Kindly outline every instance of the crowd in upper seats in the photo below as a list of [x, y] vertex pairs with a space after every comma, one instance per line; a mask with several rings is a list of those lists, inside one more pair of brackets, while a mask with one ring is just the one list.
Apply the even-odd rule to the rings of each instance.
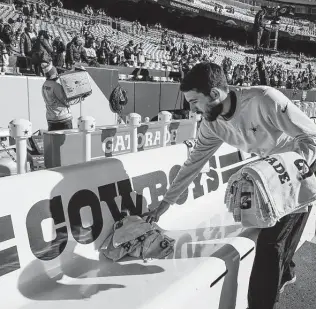
[[50, 42], [50, 36], [46, 31], [40, 30], [38, 24], [34, 24], [38, 27], [34, 28], [33, 24], [33, 20], [39, 19], [43, 19], [56, 22], [59, 18], [52, 15], [53, 8], [56, 10], [63, 8], [63, 3], [59, 0], [49, 0], [45, 1], [41, 0], [37, 2], [31, 2], [24, 0], [16, 0], [13, 5], [16, 10], [21, 12], [16, 20], [9, 18], [6, 23], [3, 19], [0, 19], [0, 72], [5, 74], [9, 61], [9, 55], [19, 55], [26, 58], [25, 62], [31, 65], [37, 75], [40, 75], [39, 62], [38, 64], [40, 58], [47, 60], [49, 60], [53, 52], [53, 42]]
[[[96, 20], [92, 18], [84, 23], [80, 31], [74, 32], [72, 40], [65, 45], [59, 36], [52, 38], [47, 31], [39, 29], [33, 21], [38, 18], [48, 20], [52, 22], [58, 22], [58, 16], [52, 14], [52, 8], [59, 9], [63, 7], [61, 0], [53, 0], [48, 3], [42, 2], [34, 3], [18, 0], [15, 4], [17, 10], [21, 12], [17, 20], [10, 19], [6, 22], [0, 19], [0, 71], [5, 73], [10, 54], [19, 54], [17, 65], [28, 68], [37, 75], [42, 75], [41, 63], [45, 62], [50, 63], [60, 69], [73, 69], [78, 63], [96, 67], [102, 65], [119, 65], [135, 67], [143, 67], [147, 57], [142, 43], [136, 44], [131, 39], [123, 49], [113, 43], [113, 37], [106, 35], [101, 39], [95, 38], [94, 31]], [[152, 26], [161, 32], [160, 47], [169, 53], [169, 59], [179, 71], [183, 75], [196, 64], [203, 61], [215, 61], [219, 50], [210, 44], [210, 39], [202, 40], [200, 44], [194, 44], [189, 46], [185, 39], [184, 35], [180, 35], [163, 28], [160, 23]], [[316, 81], [311, 65], [307, 66], [304, 70], [299, 68], [302, 64], [302, 59], [298, 59], [297, 70], [286, 68], [282, 65], [268, 60], [264, 61], [267, 84], [276, 87], [292, 89], [293, 88], [307, 90], [315, 87]], [[247, 86], [252, 85], [257, 85], [261, 83], [256, 59], [245, 57], [244, 64], [234, 64], [230, 57], [225, 57], [222, 63], [227, 79], [230, 84]], [[130, 33], [135, 36], [146, 35], [149, 30], [149, 24], [143, 25], [138, 21], [134, 21], [131, 26]], [[88, 4], [82, 11], [85, 15], [98, 16], [106, 16], [104, 10], [95, 10]], [[219, 38], [212, 41], [222, 42], [228, 51], [237, 51], [241, 48], [237, 43], [230, 41], [223, 43]], [[119, 41], [123, 23], [119, 17], [116, 21], [116, 30], [111, 33]], [[20, 27], [14, 27], [17, 23]], [[25, 25], [24, 30], [21, 25]]]
[[260, 56], [255, 59], [248, 57], [245, 58], [245, 64], [240, 64], [234, 65], [232, 61], [227, 57], [224, 58], [222, 65], [229, 84], [244, 86], [253, 86], [262, 84], [262, 80], [260, 77], [260, 73], [258, 69], [258, 63], [261, 62], [265, 75], [264, 77], [265, 81], [264, 83], [273, 87], [288, 89], [308, 90], [315, 88], [316, 82], [316, 77], [314, 73], [311, 64], [307, 64], [305, 68], [298, 70], [302, 65], [302, 59], [298, 59], [297, 65], [296, 69], [291, 69], [285, 68], [285, 66], [279, 63], [273, 62], [271, 60], [267, 60]]

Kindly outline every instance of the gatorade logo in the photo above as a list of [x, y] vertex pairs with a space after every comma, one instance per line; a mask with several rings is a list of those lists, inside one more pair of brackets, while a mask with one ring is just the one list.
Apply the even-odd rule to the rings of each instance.
[[[124, 132], [117, 133], [116, 135], [111, 134], [111, 130], [107, 130], [109, 131], [109, 136], [105, 137], [102, 143], [102, 150], [105, 154], [105, 156], [109, 156], [113, 153], [119, 153], [130, 152], [131, 148], [131, 134]], [[137, 144], [138, 151], [143, 150], [144, 148], [148, 149], [157, 147], [162, 145], [162, 130], [154, 130], [146, 132], [142, 133], [140, 131], [137, 135], [137, 140], [138, 146]], [[169, 133], [167, 130], [167, 144], [176, 144], [177, 134], [177, 129], [171, 129]]]

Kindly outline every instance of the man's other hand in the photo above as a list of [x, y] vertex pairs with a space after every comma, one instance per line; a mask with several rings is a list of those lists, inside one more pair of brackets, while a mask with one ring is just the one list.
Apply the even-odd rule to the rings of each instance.
[[141, 217], [147, 217], [146, 222], [150, 223], [151, 224], [154, 222], [158, 222], [158, 219], [159, 221], [161, 215], [165, 213], [169, 208], [170, 206], [171, 205], [164, 201], [162, 201], [158, 207], [153, 210], [148, 212], [141, 215]]

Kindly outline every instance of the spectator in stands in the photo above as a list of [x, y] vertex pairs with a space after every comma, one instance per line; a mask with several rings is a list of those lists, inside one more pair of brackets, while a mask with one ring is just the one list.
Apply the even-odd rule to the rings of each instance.
[[48, 131], [72, 129], [72, 114], [70, 108], [71, 105], [77, 104], [81, 102], [83, 98], [79, 98], [71, 101], [67, 100], [65, 93], [58, 79], [59, 79], [58, 73], [56, 68], [52, 64], [42, 63], [42, 69], [46, 76], [46, 80], [42, 87], [42, 95], [46, 105], [46, 117], [48, 125]]
[[16, 50], [18, 47], [18, 51], [20, 47], [20, 39], [23, 32], [22, 28], [20, 26], [16, 31], [15, 33], [14, 46]]
[[4, 26], [4, 22], [3, 18], [0, 18], [0, 39], [2, 39], [2, 34]]
[[42, 72], [41, 65], [43, 63], [49, 64], [53, 61], [52, 60], [53, 49], [50, 43], [50, 38], [48, 32], [42, 29], [39, 33], [37, 38], [34, 44], [32, 52], [32, 63], [34, 64], [35, 70], [36, 75], [40, 76]]
[[64, 8], [63, 7], [63, 2], [61, 0], [57, 0], [55, 6], [60, 9]]
[[176, 61], [176, 58], [179, 53], [179, 52], [175, 44], [173, 43], [171, 44], [170, 55], [171, 61]]
[[135, 45], [134, 48], [134, 52], [133, 52], [135, 56], [139, 56], [138, 55], [142, 50], [143, 52], [143, 44], [142, 42], [140, 43]]
[[0, 74], [3, 75], [4, 75], [7, 70], [7, 68], [9, 64], [9, 56], [6, 48], [6, 44], [0, 39]]
[[263, 10], [259, 10], [255, 16], [255, 20], [254, 22], [253, 29], [255, 36], [255, 42], [254, 47], [255, 49], [259, 49], [260, 48], [261, 40], [263, 34], [264, 28], [264, 21], [265, 11]]
[[7, 23], [4, 23], [2, 28], [2, 32], [1, 33], [0, 38], [6, 46], [6, 48], [8, 55], [11, 55], [14, 43], [15, 37], [14, 25], [15, 21], [11, 18], [9, 18]]
[[23, 14], [27, 19], [30, 15], [30, 6], [28, 2], [26, 0], [25, 2], [22, 9]]
[[94, 43], [94, 47], [97, 51], [101, 46], [101, 40], [98, 38], [96, 38]]
[[95, 38], [93, 34], [90, 30], [87, 30], [84, 36], [85, 38], [85, 40], [86, 42], [91, 39], [95, 40]]
[[32, 56], [32, 49], [35, 42], [37, 38], [37, 34], [36, 31], [35, 31], [31, 20], [29, 20], [26, 22], [26, 26], [23, 33], [21, 34], [20, 41], [20, 50], [21, 56], [31, 58]]
[[66, 65], [68, 69], [73, 69], [76, 62], [80, 63], [81, 62], [83, 61], [88, 63], [87, 57], [86, 56], [86, 52], [83, 46], [84, 40], [75, 36], [71, 42], [67, 44], [66, 53]]
[[232, 67], [232, 63], [231, 59], [225, 56], [222, 62], [222, 67], [225, 75], [227, 78], [228, 73], [231, 71]]
[[126, 44], [124, 51], [124, 55], [126, 62], [127, 65], [133, 65], [134, 63], [134, 44], [133, 40], [130, 40], [128, 44], [127, 46]]
[[32, 3], [30, 7], [30, 17], [35, 18], [37, 14], [37, 12], [36, 7], [34, 3]]
[[98, 60], [100, 64], [109, 64], [109, 60], [111, 52], [113, 51], [113, 47], [112, 44], [109, 39], [108, 35], [105, 35], [103, 40], [101, 41], [101, 45], [97, 52]]
[[91, 66], [98, 67], [99, 65], [97, 61], [97, 56], [96, 51], [94, 47], [95, 41], [93, 38], [90, 38], [87, 42], [85, 48], [86, 57], [88, 65]]
[[86, 31], [88, 31], [88, 23], [89, 22], [85, 21], [80, 30], [80, 34], [83, 36], [85, 36]]
[[140, 49], [137, 55], [138, 66], [141, 67], [143, 67], [145, 63], [146, 59], [146, 57], [145, 53], [143, 49]]
[[50, 20], [51, 22], [52, 14], [52, 7], [53, 6], [49, 5], [46, 7], [45, 14], [46, 12], [46, 16], [49, 22]]
[[54, 40], [52, 45], [54, 54], [53, 57], [53, 64], [55, 67], [59, 67], [61, 68], [64, 66], [65, 62], [65, 60], [64, 53], [66, 49], [64, 44], [59, 35]]
[[45, 11], [43, 6], [44, 5], [39, 2], [37, 2], [36, 5], [36, 9], [38, 14], [41, 20], [42, 19], [43, 19], [45, 12]]
[[[180, 89], [189, 103], [192, 111], [201, 112], [204, 118], [199, 129], [197, 142], [189, 157], [176, 176], [163, 198], [159, 206], [143, 215], [149, 223], [157, 222], [160, 218], [178, 199], [196, 177], [206, 163], [216, 152], [224, 142], [247, 152], [257, 154], [260, 158], [286, 151], [298, 151], [303, 157], [314, 173], [316, 158], [316, 127], [313, 121], [290, 101], [286, 96], [277, 90], [270, 87], [252, 87], [230, 90], [221, 67], [213, 63], [200, 63], [192, 69], [185, 77], [181, 84]], [[295, 265], [292, 260], [310, 213], [311, 207], [307, 209], [301, 209], [295, 213], [285, 216], [272, 227], [261, 229], [258, 234], [255, 257], [249, 283], [248, 296], [248, 303], [249, 309], [273, 309], [278, 299], [279, 293], [283, 291], [284, 286], [295, 281]], [[307, 167], [306, 175], [315, 177]]]
[[15, 5], [16, 9], [22, 9], [23, 7], [24, 1], [22, 0], [15, 0]]
[[21, 13], [16, 20], [16, 22], [21, 23], [23, 23], [24, 22], [24, 18], [22, 13]]
[[119, 46], [115, 45], [117, 46], [114, 46], [114, 48], [112, 52], [110, 52], [109, 64], [112, 65], [119, 65], [121, 61], [121, 58]]
[[286, 83], [286, 89], [292, 89], [294, 86], [293, 80], [291, 74], [288, 78], [288, 79]]

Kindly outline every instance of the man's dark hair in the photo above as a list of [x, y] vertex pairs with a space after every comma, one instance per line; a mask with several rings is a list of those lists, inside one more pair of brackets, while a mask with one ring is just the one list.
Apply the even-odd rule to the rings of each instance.
[[209, 95], [212, 88], [216, 87], [221, 88], [228, 91], [228, 84], [223, 69], [215, 63], [208, 62], [204, 62], [196, 65], [188, 72], [182, 81], [179, 89], [183, 92], [187, 92], [193, 90], [193, 89], [205, 95]]

